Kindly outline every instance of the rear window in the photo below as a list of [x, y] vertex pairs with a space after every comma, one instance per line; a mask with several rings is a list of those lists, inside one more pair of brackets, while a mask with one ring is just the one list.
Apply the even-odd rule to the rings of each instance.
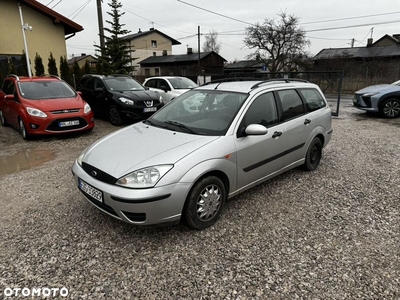
[[300, 92], [304, 98], [309, 111], [314, 111], [326, 106], [326, 104], [322, 96], [317, 90], [313, 89], [299, 89]]
[[27, 99], [36, 100], [50, 99], [61, 98], [71, 98], [76, 97], [76, 93], [69, 85], [62, 81], [35, 81], [31, 82], [20, 82], [20, 90], [21, 96]]

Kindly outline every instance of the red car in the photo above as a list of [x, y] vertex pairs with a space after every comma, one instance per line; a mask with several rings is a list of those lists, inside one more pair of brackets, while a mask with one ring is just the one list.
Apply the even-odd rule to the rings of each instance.
[[84, 131], [91, 131], [94, 127], [94, 118], [93, 113], [89, 105], [81, 97], [80, 93], [71, 88], [66, 82], [55, 76], [23, 77], [19, 77], [15, 75], [8, 75], [4, 81], [0, 93], [0, 121], [3, 126], [10, 124], [19, 131], [24, 139], [28, 139], [34, 135], [45, 135]]

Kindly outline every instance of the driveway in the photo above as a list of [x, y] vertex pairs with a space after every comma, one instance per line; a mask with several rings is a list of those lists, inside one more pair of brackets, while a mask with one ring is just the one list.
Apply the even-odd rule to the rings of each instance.
[[83, 149], [100, 137], [115, 130], [108, 122], [98, 120], [92, 133], [62, 138], [47, 138], [25, 142], [13, 128], [0, 128], [0, 297], [31, 292], [34, 288], [63, 289], [68, 291], [67, 299], [353, 299], [398, 299], [400, 295], [400, 175], [400, 119], [387, 120], [353, 109], [350, 103], [343, 102], [339, 116], [333, 119], [334, 133], [318, 169], [312, 173], [296, 169], [248, 191], [228, 201], [220, 219], [214, 226], [203, 231], [192, 231], [181, 225], [156, 228], [138, 228], [113, 219], [94, 208], [85, 200], [74, 184], [70, 169], [73, 162]]

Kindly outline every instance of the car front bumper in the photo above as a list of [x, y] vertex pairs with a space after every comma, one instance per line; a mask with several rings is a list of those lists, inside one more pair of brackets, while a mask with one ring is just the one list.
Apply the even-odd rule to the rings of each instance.
[[372, 112], [378, 112], [378, 109], [376, 103], [378, 102], [372, 97], [366, 97], [361, 94], [355, 94], [353, 100], [353, 106], [359, 109]]
[[[113, 184], [109, 184], [95, 179], [84, 171], [82, 167], [75, 161], [72, 168], [75, 182], [81, 192], [89, 202], [99, 209], [113, 217], [128, 223], [138, 225], [153, 225], [167, 223], [179, 223], [184, 204], [188, 193], [191, 187], [189, 183], [180, 183], [159, 187], [143, 189], [130, 189], [121, 187]], [[80, 180], [101, 193], [101, 202], [82, 190]]]
[[[66, 133], [85, 131], [90, 130], [94, 128], [94, 119], [93, 114], [89, 114], [85, 115], [69, 115], [58, 118], [47, 118], [43, 119], [29, 116], [24, 122], [27, 130], [30, 135], [50, 135]], [[67, 123], [69, 122], [77, 122], [75, 123]]]

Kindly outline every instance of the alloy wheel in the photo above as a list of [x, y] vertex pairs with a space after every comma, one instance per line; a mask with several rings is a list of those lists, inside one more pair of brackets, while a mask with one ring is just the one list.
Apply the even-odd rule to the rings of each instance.
[[221, 202], [221, 191], [217, 185], [211, 184], [203, 189], [200, 194], [198, 198], [197, 205], [197, 215], [200, 220], [205, 222], [210, 220], [218, 213]]
[[386, 102], [383, 108], [383, 112], [386, 117], [395, 117], [399, 115], [400, 113], [400, 102], [399, 102], [395, 100], [391, 100], [391, 101]]

